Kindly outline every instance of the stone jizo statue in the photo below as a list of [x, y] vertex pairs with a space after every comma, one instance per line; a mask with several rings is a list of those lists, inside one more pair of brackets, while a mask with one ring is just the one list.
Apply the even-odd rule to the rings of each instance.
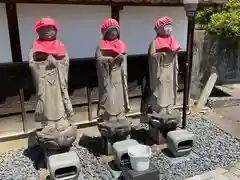
[[36, 22], [35, 29], [38, 35], [38, 39], [34, 41], [32, 48], [29, 54], [29, 65], [32, 71], [37, 93], [38, 100], [35, 112], [35, 122], [41, 125], [42, 130], [37, 132], [37, 135], [40, 141], [48, 148], [59, 148], [71, 146], [76, 137], [76, 127], [72, 126], [69, 121], [68, 118], [74, 115], [72, 104], [71, 104], [68, 92], [68, 80], [69, 58], [63, 43], [56, 39], [58, 28], [55, 20], [50, 18], [42, 18]]
[[125, 120], [125, 113], [130, 110], [127, 87], [127, 51], [124, 42], [119, 39], [120, 27], [117, 21], [111, 18], [104, 20], [101, 26], [101, 30], [103, 37], [100, 41], [98, 45], [95, 53], [98, 78], [99, 87], [99, 108], [98, 115], [103, 117], [102, 118], [108, 121], [121, 120]]
[[149, 105], [152, 112], [156, 112], [159, 114], [172, 114], [172, 108], [176, 103], [178, 83], [177, 74], [178, 76], [178, 58], [177, 54], [180, 48], [180, 46], [175, 37], [171, 35], [172, 29], [172, 19], [169, 17], [162, 17], [157, 20], [155, 24], [154, 31], [155, 29], [157, 35], [155, 39], [151, 41], [148, 51], [149, 73], [149, 82], [150, 96]]
[[99, 123], [98, 126], [100, 132], [103, 138], [103, 146], [104, 150], [107, 154], [111, 154], [111, 144], [117, 141], [125, 140], [129, 136], [130, 128], [130, 124], [125, 115], [130, 109], [128, 97], [127, 76], [127, 51], [124, 42], [119, 39], [120, 27], [117, 21], [113, 19], [109, 18], [109, 19], [104, 20], [101, 26], [101, 30], [103, 37], [100, 41], [96, 49], [95, 55], [96, 59], [96, 63], [98, 79], [99, 97], [99, 106], [98, 115], [102, 117], [103, 122]]

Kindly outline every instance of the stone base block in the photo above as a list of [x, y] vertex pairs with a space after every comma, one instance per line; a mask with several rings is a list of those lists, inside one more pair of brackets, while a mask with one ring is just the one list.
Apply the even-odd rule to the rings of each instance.
[[157, 145], [165, 144], [166, 142], [166, 140], [162, 134], [159, 129], [150, 124], [149, 125], [149, 135], [152, 139]]
[[122, 137], [122, 141], [123, 139], [124, 141], [129, 134], [131, 129], [130, 123], [127, 121], [120, 122], [118, 121], [110, 122], [111, 121], [107, 122], [103, 122], [98, 124], [98, 128], [101, 134], [101, 136], [106, 137], [108, 139], [117, 139], [121, 140]]
[[50, 173], [50, 176], [51, 180], [76, 180], [78, 177], [80, 173], [80, 162], [77, 154], [73, 151], [69, 151], [69, 152], [59, 154], [55, 154], [48, 157], [47, 158], [47, 167]]
[[112, 154], [112, 146], [115, 142], [122, 141], [129, 139], [130, 135], [129, 136], [131, 128], [129, 122], [127, 121], [121, 121], [123, 122], [117, 121], [106, 122], [98, 123], [98, 128], [102, 137], [102, 145], [104, 153], [108, 154], [108, 155]]
[[168, 132], [167, 137], [167, 147], [172, 154], [176, 157], [187, 155], [191, 152], [194, 142], [195, 138], [194, 134], [186, 130], [181, 129], [177, 130]]
[[128, 147], [137, 145], [139, 144], [136, 140], [132, 139], [127, 139], [129, 140], [120, 141], [113, 144], [113, 151], [115, 156], [115, 160], [116, 164], [120, 167], [121, 166], [126, 166], [124, 165], [128, 166], [130, 162], [130, 160], [128, 154]]
[[123, 178], [127, 180], [148, 180], [146, 179], [153, 180], [159, 180], [159, 177], [160, 173], [158, 169], [151, 163], [150, 164], [149, 169], [144, 171], [137, 171], [130, 169], [124, 169], [122, 173]]
[[172, 114], [160, 114], [156, 113], [148, 114], [149, 122], [153, 127], [158, 128], [165, 138], [169, 131], [173, 131], [176, 130], [178, 125], [180, 121], [180, 113], [177, 111], [173, 111]]
[[102, 142], [102, 146], [103, 150], [102, 148], [104, 154], [108, 155], [112, 155], [113, 153], [112, 142], [108, 139], [103, 137], [101, 140]]
[[75, 140], [76, 140], [77, 131], [77, 127], [75, 126], [69, 126], [64, 129], [60, 129], [62, 130], [55, 128], [56, 129], [51, 129], [51, 127], [45, 126], [41, 131], [37, 131], [36, 133], [39, 143], [43, 145], [45, 150], [60, 150], [63, 148], [70, 148]]

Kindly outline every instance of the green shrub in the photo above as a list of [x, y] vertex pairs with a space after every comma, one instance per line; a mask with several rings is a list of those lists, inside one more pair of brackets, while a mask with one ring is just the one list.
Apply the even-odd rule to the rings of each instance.
[[212, 15], [211, 18], [208, 28], [208, 31], [213, 34], [215, 34], [219, 36], [228, 37], [240, 37], [240, 10], [235, 10], [231, 11], [223, 11]]
[[231, 0], [227, 3], [226, 4], [226, 8], [233, 9], [239, 9], [240, 7], [240, 1], [238, 0]]
[[208, 25], [208, 31], [209, 33], [224, 37], [240, 37], [240, 0], [230, 0], [222, 11], [214, 13], [211, 15], [209, 24]]
[[207, 7], [200, 11], [198, 11], [195, 18], [196, 26], [197, 29], [207, 29], [208, 24], [210, 21], [210, 19], [212, 15], [214, 12], [212, 7]]
[[225, 5], [225, 7], [221, 10], [217, 12], [212, 8], [204, 8], [204, 10], [197, 12], [196, 19], [195, 18], [196, 24], [196, 28], [199, 29], [205, 29], [211, 34], [228, 38], [236, 37], [240, 37], [240, 0], [229, 0]]

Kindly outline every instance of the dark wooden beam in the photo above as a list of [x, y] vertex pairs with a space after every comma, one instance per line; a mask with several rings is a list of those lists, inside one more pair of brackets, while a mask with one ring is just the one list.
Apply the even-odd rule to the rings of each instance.
[[[142, 0], [141, 2], [134, 2], [134, 0], [130, 1], [126, 0], [127, 1], [117, 0], [108, 0], [110, 1], [101, 0], [97, 1], [93, 0], [7, 0], [0, 0], [0, 2], [4, 2], [21, 3], [40, 4], [66, 4], [85, 5], [113, 5], [132, 6], [161, 6], [174, 7], [183, 6], [182, 0], [171, 2], [173, 0], [169, 0], [169, 2], [163, 2], [160, 0], [154, 0], [150, 1], [146, 0]], [[212, 6], [214, 3], [203, 1], [205, 2], [200, 2], [199, 5], [204, 7], [207, 6]]]
[[5, 2], [6, 11], [8, 26], [10, 42], [12, 57], [13, 62], [22, 62], [22, 55], [21, 50], [20, 37], [19, 33], [18, 22], [17, 13], [16, 4], [11, 2], [7, 2], [6, 4]]
[[111, 8], [111, 17], [119, 22], [120, 22], [120, 11], [123, 10], [123, 5], [112, 5]]
[[101, 0], [97, 1], [91, 0], [9, 0], [9, 2], [18, 3], [23, 3], [42, 4], [66, 4], [85, 5], [112, 5], [131, 6], [173, 6], [171, 7], [179, 6], [183, 6], [183, 3], [163, 3], [159, 0], [159, 2], [155, 3], [148, 2], [147, 0], [146, 1], [138, 2], [127, 2], [129, 1], [123, 2], [118, 1], [120, 2], [110, 0], [108, 1]]

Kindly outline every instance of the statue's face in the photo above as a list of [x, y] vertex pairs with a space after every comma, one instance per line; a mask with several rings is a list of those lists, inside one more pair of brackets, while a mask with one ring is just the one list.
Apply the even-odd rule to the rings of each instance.
[[108, 30], [105, 36], [105, 39], [110, 40], [114, 40], [118, 38], [119, 34], [117, 29], [116, 28], [112, 28]]
[[163, 26], [158, 29], [157, 34], [161, 36], [170, 36], [172, 32], [172, 24], [167, 24]]
[[172, 25], [170, 24], [168, 24], [164, 26], [164, 31], [165, 35], [169, 36], [170, 34], [171, 36], [172, 30]]
[[55, 28], [51, 26], [45, 26], [47, 27], [40, 28], [38, 31], [39, 39], [48, 40], [55, 40], [57, 35], [57, 32]]

